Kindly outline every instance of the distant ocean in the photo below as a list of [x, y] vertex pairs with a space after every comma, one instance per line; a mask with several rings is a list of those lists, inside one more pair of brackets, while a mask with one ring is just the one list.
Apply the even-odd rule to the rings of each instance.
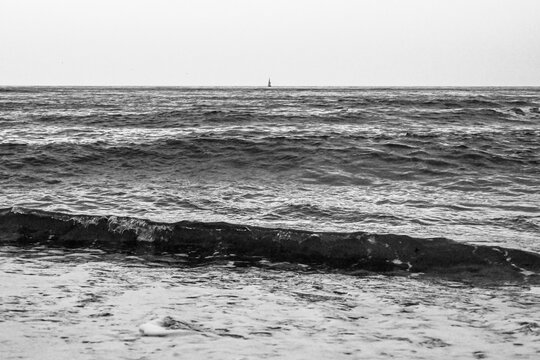
[[[540, 88], [184, 88], [0, 87], [0, 342], [10, 358], [65, 358], [69, 353], [80, 359], [111, 358], [172, 358], [181, 354], [191, 358], [348, 358], [352, 355], [370, 358], [534, 358], [540, 351], [540, 104]], [[159, 340], [146, 340], [153, 335], [165, 336]]]

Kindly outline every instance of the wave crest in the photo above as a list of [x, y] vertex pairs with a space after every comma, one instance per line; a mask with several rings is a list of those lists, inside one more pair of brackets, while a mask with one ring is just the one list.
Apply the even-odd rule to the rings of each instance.
[[476, 273], [487, 276], [504, 276], [519, 277], [525, 275], [537, 278], [540, 272], [540, 254], [515, 249], [467, 244], [443, 238], [416, 238], [402, 235], [359, 232], [344, 233], [332, 232], [314, 232], [289, 229], [279, 229], [221, 223], [210, 223], [183, 221], [174, 223], [159, 223], [141, 219], [124, 217], [75, 215], [17, 208], [0, 209], [0, 244], [32, 244], [36, 243], [75, 247], [84, 246], [96, 246], [101, 248], [156, 253], [166, 252], [188, 254], [193, 261], [204, 261], [210, 258], [223, 257], [261, 258], [322, 266], [351, 271], [364, 270], [381, 272], [400, 271], [446, 274], [461, 272]]

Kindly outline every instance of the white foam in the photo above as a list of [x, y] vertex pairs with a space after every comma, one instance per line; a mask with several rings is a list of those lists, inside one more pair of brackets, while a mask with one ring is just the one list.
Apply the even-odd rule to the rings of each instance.
[[143, 241], [150, 242], [154, 241], [154, 235], [156, 231], [170, 230], [170, 227], [166, 225], [149, 225], [147, 221], [141, 219], [131, 218], [119, 218], [115, 216], [111, 216], [108, 221], [109, 230], [114, 232], [121, 233], [125, 231], [131, 230], [135, 232], [139, 241]]
[[531, 293], [536, 295], [540, 295], [540, 286], [531, 286], [531, 287], [529, 291]]
[[183, 335], [188, 335], [194, 332], [186, 329], [168, 329], [163, 326], [163, 319], [157, 319], [141, 325], [140, 324], [139, 331], [143, 336], [160, 336]]

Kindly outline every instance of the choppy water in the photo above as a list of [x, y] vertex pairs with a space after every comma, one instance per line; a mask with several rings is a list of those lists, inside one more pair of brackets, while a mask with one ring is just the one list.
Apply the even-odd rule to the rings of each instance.
[[300, 89], [212, 88], [4, 88], [0, 95], [0, 207], [18, 206], [63, 212], [135, 216], [160, 221], [194, 220], [217, 221], [312, 230], [367, 231], [426, 236], [443, 236], [462, 241], [488, 243], [540, 251], [540, 89]]
[[[8, 358], [167, 358], [329, 358], [535, 358], [540, 351], [538, 270], [540, 263], [540, 89], [474, 89], [101, 88], [0, 88], [0, 246], [0, 346]], [[173, 336], [159, 338], [142, 336], [139, 329], [163, 323], [171, 316], [183, 330]], [[345, 258], [348, 262], [334, 268], [273, 261], [263, 255], [302, 260], [302, 248], [325, 266]], [[375, 272], [334, 272], [350, 265], [399, 270], [400, 276], [381, 275]], [[115, 252], [83, 247], [109, 241], [135, 246]], [[180, 220], [223, 221], [240, 225], [188, 223]], [[181, 253], [160, 253], [169, 240]], [[418, 237], [443, 237], [474, 244], [466, 246], [442, 239], [422, 239]], [[367, 255], [363, 259], [346, 258], [347, 250]], [[141, 256], [140, 243], [158, 243]], [[452, 268], [459, 283], [440, 275]], [[242, 261], [243, 254], [259, 256]], [[309, 231], [273, 230], [268, 228], [297, 229]], [[249, 249], [250, 242], [265, 249]], [[407, 238], [380, 233], [411, 235]], [[445, 254], [456, 257], [445, 262]]]

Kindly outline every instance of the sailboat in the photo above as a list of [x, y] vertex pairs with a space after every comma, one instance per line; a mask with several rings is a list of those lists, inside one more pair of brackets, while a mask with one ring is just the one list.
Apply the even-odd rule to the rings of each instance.
[[268, 87], [271, 87], [271, 81], [269, 77], [268, 82]]

